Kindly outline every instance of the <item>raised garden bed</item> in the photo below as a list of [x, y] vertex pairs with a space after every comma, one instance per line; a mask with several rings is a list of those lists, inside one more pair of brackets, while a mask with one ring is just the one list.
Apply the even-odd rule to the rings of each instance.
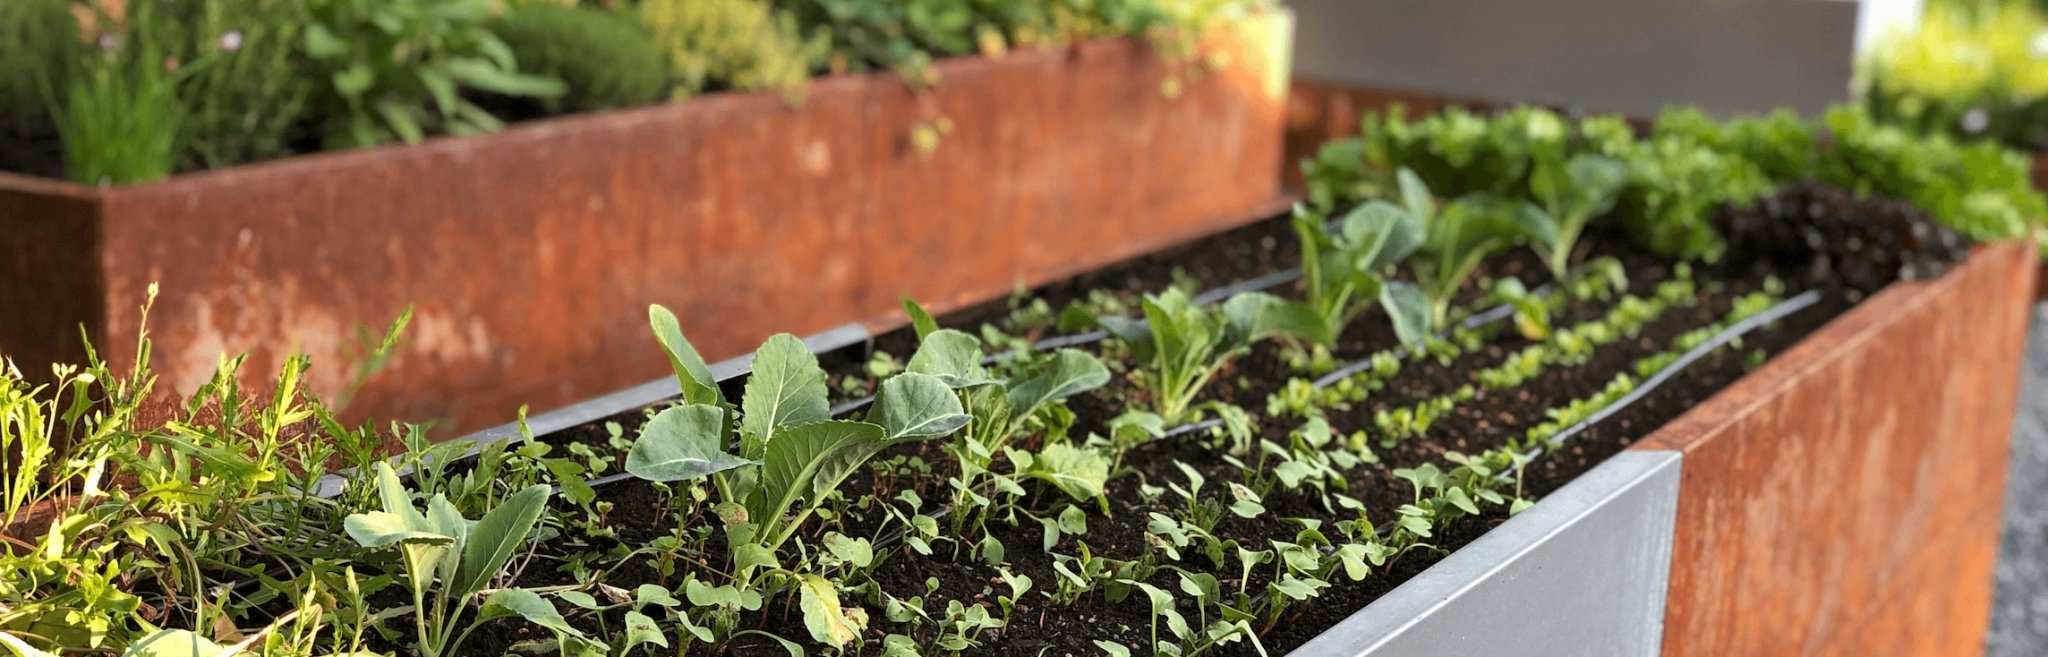
[[[632, 320], [649, 301], [680, 309], [707, 355], [740, 354], [774, 330], [818, 331], [842, 324], [887, 318], [905, 293], [951, 309], [1254, 219], [1276, 205], [1290, 18], [1273, 12], [1224, 26], [1203, 43], [1204, 60], [1193, 63], [1162, 57], [1137, 38], [1088, 42], [1066, 49], [940, 61], [933, 69], [943, 82], [919, 94], [892, 73], [825, 78], [810, 85], [800, 109], [773, 93], [719, 94], [688, 102], [533, 122], [492, 135], [325, 154], [189, 174], [138, 186], [98, 188], [0, 173], [0, 306], [18, 313], [0, 326], [0, 349], [29, 372], [80, 359], [79, 325], [101, 345], [135, 340], [135, 302], [151, 282], [160, 284], [153, 335], [190, 350], [158, 353], [155, 365], [165, 384], [187, 393], [211, 376], [219, 350], [246, 351], [266, 370], [298, 350], [325, 364], [312, 375], [317, 388], [337, 391], [353, 371], [359, 322], [377, 324], [415, 307], [411, 338], [351, 406], [351, 416], [441, 421], [443, 431], [500, 422], [524, 403], [549, 408], [655, 377], [661, 362]], [[912, 132], [943, 116], [952, 126], [929, 153], [912, 146]], [[1204, 69], [1170, 98], [1162, 85], [1191, 65]]]
[[[128, 504], [129, 487], [30, 487], [44, 496], [94, 489], [52, 533], [16, 526], [17, 560], [55, 574], [88, 557], [64, 545], [115, 545], [120, 584], [150, 602], [151, 624], [284, 637], [314, 632], [307, 646], [410, 654], [633, 653], [652, 642], [670, 651], [729, 654], [1078, 654], [1752, 653], [1785, 639], [1782, 605], [1805, 605], [1801, 645], [1854, 651], [1910, 620], [1963, 629], [1981, 614], [1997, 499], [2031, 264], [2022, 243], [1967, 248], [1953, 232], [1907, 204], [1804, 179], [1732, 191], [1697, 214], [1638, 215], [1670, 139], [1791, 124], [1665, 125], [1638, 139], [1622, 121], [1586, 122], [1569, 134], [1570, 166], [1547, 171], [1540, 139], [1558, 117], [1527, 111], [1480, 119], [1501, 144], [1531, 146], [1535, 179], [1565, 175], [1572, 185], [1533, 184], [1507, 169], [1444, 167], [1441, 123], [1393, 126], [1361, 148], [1356, 179], [1319, 156], [1309, 206], [1273, 219], [937, 319], [910, 305], [910, 327], [770, 339], [749, 358], [709, 366], [663, 308], [647, 316], [676, 376], [511, 427], [385, 460], [358, 450], [371, 437], [328, 422], [304, 428], [286, 391], [244, 436], [200, 399], [166, 435], [147, 431], [78, 448], [113, 451], [113, 472], [182, 495]], [[0, 637], [66, 644], [84, 639], [41, 609], [78, 611], [49, 594], [24, 600]], [[1845, 119], [1830, 151], [1681, 149], [1684, 161], [1804, 153], [1824, 172], [1870, 137]], [[210, 625], [205, 604], [179, 605], [186, 575], [225, 591]], [[289, 485], [255, 476], [271, 456], [311, 467]], [[95, 529], [162, 517], [177, 525], [136, 539]], [[1973, 635], [1950, 628], [1900, 645], [1954, 649]], [[1903, 385], [1880, 385], [1901, 362], [1943, 364]], [[191, 558], [146, 570], [160, 544], [191, 545]], [[1495, 202], [1525, 192], [1532, 203], [1505, 213]], [[1804, 480], [1828, 481], [1839, 495], [1814, 496]], [[372, 580], [338, 580], [341, 563]], [[287, 425], [310, 433], [281, 443]]]

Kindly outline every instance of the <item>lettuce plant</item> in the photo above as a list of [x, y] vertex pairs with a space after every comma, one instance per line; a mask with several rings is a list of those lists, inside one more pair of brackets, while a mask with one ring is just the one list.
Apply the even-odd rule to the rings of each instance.
[[1386, 280], [1385, 274], [1422, 245], [1423, 229], [1417, 217], [1400, 207], [1383, 201], [1369, 201], [1348, 212], [1333, 229], [1320, 214], [1298, 205], [1292, 223], [1302, 245], [1303, 279], [1305, 284], [1308, 308], [1323, 322], [1323, 346], [1331, 346], [1347, 324], [1372, 303], [1377, 302], [1390, 318], [1399, 339], [1404, 343], [1418, 340], [1430, 331], [1427, 304], [1419, 289], [1409, 283]]
[[485, 591], [516, 552], [521, 550], [544, 510], [550, 493], [547, 485], [532, 485], [512, 495], [476, 521], [466, 520], [444, 496], [437, 495], [429, 500], [425, 514], [413, 506], [410, 495], [389, 465], [379, 462], [374, 477], [382, 510], [350, 515], [344, 522], [348, 535], [364, 548], [377, 549], [396, 545], [401, 552], [416, 625], [419, 653], [431, 657], [454, 653], [468, 633], [487, 620], [518, 615], [545, 625], [559, 619], [553, 608], [529, 590], [501, 589], [491, 592], [474, 618], [466, 626], [460, 622], [472, 597]]

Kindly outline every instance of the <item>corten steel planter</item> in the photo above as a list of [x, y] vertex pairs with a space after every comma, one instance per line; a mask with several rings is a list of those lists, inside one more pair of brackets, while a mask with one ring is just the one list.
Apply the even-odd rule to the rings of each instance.
[[1965, 266], [1933, 282], [1894, 285], [1855, 308], [1753, 374], [1638, 444], [1637, 449], [1682, 451], [1684, 455], [1665, 630], [1664, 655], [1979, 655], [1989, 616], [2006, 461], [2036, 264], [2029, 244], [1981, 247]]
[[[1297, 657], [1379, 657], [1464, 654], [1532, 657], [1746, 655], [1976, 655], [1986, 630], [2010, 428], [2035, 270], [2031, 244], [1980, 246], [1966, 263], [1933, 282], [1895, 284], [1824, 326], [1767, 364], [1292, 652]], [[528, 419], [533, 434], [542, 435], [654, 404], [679, 394], [673, 377], [665, 378]], [[872, 333], [857, 324], [805, 338], [815, 352], [860, 348]], [[749, 364], [745, 355], [713, 365], [713, 375], [731, 387]], [[520, 427], [509, 424], [466, 436], [477, 441], [517, 440]], [[330, 478], [322, 492], [338, 491], [339, 478]]]
[[[659, 376], [667, 362], [644, 336], [648, 303], [676, 308], [693, 340], [713, 359], [740, 353], [774, 331], [815, 332], [846, 323], [897, 318], [899, 295], [913, 295], [938, 310], [961, 306], [1253, 220], [1276, 203], [1292, 18], [1274, 12], [1220, 28], [1206, 39], [1222, 66], [1188, 82], [1176, 98], [1162, 92], [1169, 75], [1196, 65], [1162, 59], [1140, 40], [1105, 40], [1063, 49], [940, 62], [938, 84], [920, 95], [891, 74], [822, 79], [795, 110], [774, 94], [722, 94], [688, 102], [543, 121], [486, 136], [303, 157], [106, 190], [0, 174], [0, 350], [31, 373], [49, 362], [77, 362], [80, 324], [119, 366], [131, 349], [147, 284], [163, 285], [148, 327], [163, 346], [153, 361], [163, 383], [185, 392], [209, 376], [221, 351], [252, 351], [248, 371], [270, 370], [293, 350], [313, 355], [315, 389], [333, 391], [351, 372], [359, 334], [418, 304], [404, 348], [349, 408], [353, 417], [444, 421], [442, 429], [501, 423], [521, 404], [550, 408]], [[911, 145], [912, 130], [942, 118], [952, 125], [933, 152], [921, 153]]]
[[1352, 616], [1293, 654], [1303, 657], [1336, 657], [1447, 654], [1706, 656], [1739, 655], [1977, 655], [1987, 631], [2010, 427], [2036, 268], [2030, 244], [1982, 246], [1964, 266], [1932, 282], [1896, 284], [1839, 317], [1768, 364]]

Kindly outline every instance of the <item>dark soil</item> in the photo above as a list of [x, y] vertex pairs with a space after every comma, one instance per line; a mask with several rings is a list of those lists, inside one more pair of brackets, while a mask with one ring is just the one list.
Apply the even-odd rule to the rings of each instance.
[[[1736, 298], [1762, 287], [1766, 274], [1783, 280], [1786, 296], [1819, 289], [1823, 301], [1702, 360], [1626, 409], [1539, 459], [1524, 476], [1525, 495], [1546, 495], [1744, 376], [1759, 354], [1780, 353], [1891, 279], [1935, 274], [1964, 253], [1952, 235], [1925, 232], [1914, 213], [1826, 188], [1799, 185], [1751, 210], [1728, 215], [1731, 250], [1721, 265], [1696, 268], [1697, 305], [1671, 308], [1636, 336], [1601, 348], [1587, 364], [1547, 368], [1538, 378], [1510, 391], [1482, 393], [1438, 420], [1428, 432], [1376, 451], [1383, 464], [1351, 470], [1343, 493], [1365, 502], [1374, 521], [1389, 521], [1413, 493], [1386, 469], [1442, 460], [1444, 451], [1477, 452], [1504, 444], [1544, 420], [1543, 411], [1595, 393], [1640, 358], [1665, 351], [1678, 335], [1724, 318]], [[1044, 596], [1058, 581], [1038, 522], [1020, 516], [1014, 524], [993, 520], [986, 528], [1006, 546], [1004, 567], [1032, 579], [1035, 588], [1017, 602], [1007, 630], [983, 635], [980, 655], [1097, 655], [1096, 639], [1140, 647], [1150, 641], [1150, 614], [1141, 596], [1114, 601], [1098, 590], [1070, 606], [1055, 606]], [[1171, 284], [1177, 270], [1206, 289], [1292, 266], [1296, 248], [1283, 217], [1039, 289], [1054, 308], [1098, 288], [1134, 294]], [[1143, 444], [1125, 456], [1127, 471], [1110, 481], [1108, 516], [1089, 508], [1087, 549], [1097, 555], [1129, 560], [1145, 552], [1147, 515], [1179, 502], [1171, 493], [1147, 503], [1137, 489], [1184, 479], [1173, 463], [1181, 461], [1210, 477], [1212, 493], [1236, 472], [1201, 433]], [[1359, 583], [1341, 579], [1310, 604], [1296, 605], [1279, 622], [1261, 629], [1263, 646], [1274, 655], [1295, 648], [1506, 519], [1496, 512], [1455, 523], [1432, 540], [1440, 551], [1413, 550]], [[940, 543], [931, 557], [882, 546], [875, 517], [848, 516], [838, 530], [876, 538], [885, 560], [871, 575], [883, 590], [899, 598], [924, 596], [926, 610], [943, 609], [947, 600], [989, 604], [1004, 590], [996, 568], [971, 555], [976, 536], [962, 537], [962, 550]], [[1405, 406], [1454, 389], [1528, 343], [1512, 331], [1497, 331], [1483, 347], [1448, 365], [1410, 359], [1386, 389], [1329, 419], [1341, 433], [1370, 428], [1374, 411]], [[567, 539], [548, 545], [518, 581], [522, 586], [570, 583], [546, 561], [584, 550], [607, 550], [670, 534], [676, 526], [655, 489], [635, 481], [600, 488], [617, 539]], [[882, 456], [922, 460], [929, 469], [856, 475], [844, 489], [851, 494], [919, 490], [929, 512], [946, 500], [951, 464], [935, 443], [921, 443]], [[1216, 533], [1250, 547], [1293, 538], [1300, 527], [1284, 518], [1345, 519], [1309, 496], [1276, 491], [1265, 500], [1267, 514], [1253, 519], [1224, 518]], [[1211, 386], [1211, 394], [1262, 414], [1265, 396], [1296, 375], [1271, 341], [1240, 359]], [[1645, 294], [1672, 276], [1672, 267], [1616, 234], [1598, 232], [1588, 237], [1592, 254], [1618, 257], [1629, 271], [1632, 293]], [[1078, 435], [1132, 404], [1128, 381], [1119, 379], [1098, 393], [1071, 399]], [[807, 636], [799, 613], [785, 600], [771, 600], [767, 608], [742, 618], [743, 627], [758, 628], [798, 641]], [[822, 359], [834, 373], [855, 371], [874, 348], [907, 355], [915, 340], [902, 330]], [[1335, 351], [1342, 362], [1391, 347], [1391, 333], [1370, 319], [1357, 323]], [[473, 636], [465, 653], [498, 654], [516, 642], [536, 638], [523, 624], [503, 622]], [[645, 557], [613, 568], [605, 584], [625, 588], [662, 579]], [[955, 312], [942, 323], [966, 327], [1003, 320], [1012, 308], [1005, 301]], [[1027, 499], [1027, 511], [1050, 518], [1069, 503], [1065, 496], [1047, 488]], [[602, 444], [608, 433], [599, 422], [542, 438], [550, 442], [593, 441]], [[1599, 316], [1611, 304], [1587, 301], [1568, 306], [1557, 327]], [[1540, 271], [1528, 257], [1495, 258], [1486, 274], [1503, 275]], [[727, 655], [781, 655], [781, 646], [754, 638], [729, 645]], [[1299, 423], [1284, 418], [1261, 418], [1260, 435], [1281, 440]], [[1234, 587], [1236, 572], [1220, 572], [1204, 555], [1189, 553], [1179, 566], [1213, 572]], [[900, 627], [870, 606], [870, 639]], [[1081, 549], [1073, 537], [1062, 537], [1051, 551], [1072, 556]], [[636, 411], [613, 418], [631, 435], [641, 416]], [[1240, 642], [1211, 654], [1258, 654]], [[598, 619], [572, 614], [575, 623], [596, 632]], [[1153, 583], [1174, 591], [1171, 571], [1162, 571]], [[683, 522], [692, 528], [716, 521], [697, 517]], [[1249, 584], [1256, 591], [1269, 574], [1257, 573]], [[1809, 248], [1786, 248], [1785, 239]]]

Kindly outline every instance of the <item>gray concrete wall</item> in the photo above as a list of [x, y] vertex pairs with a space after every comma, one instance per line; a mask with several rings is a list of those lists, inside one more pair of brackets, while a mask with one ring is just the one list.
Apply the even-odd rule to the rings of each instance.
[[1786, 105], [1811, 114], [1848, 97], [1860, 19], [1880, 23], [1896, 12], [1878, 11], [1907, 0], [1291, 0], [1298, 17], [1295, 74], [1309, 80], [1492, 100], [1532, 102], [1651, 117], [1669, 103], [1696, 104], [1714, 113], [1757, 112]]

